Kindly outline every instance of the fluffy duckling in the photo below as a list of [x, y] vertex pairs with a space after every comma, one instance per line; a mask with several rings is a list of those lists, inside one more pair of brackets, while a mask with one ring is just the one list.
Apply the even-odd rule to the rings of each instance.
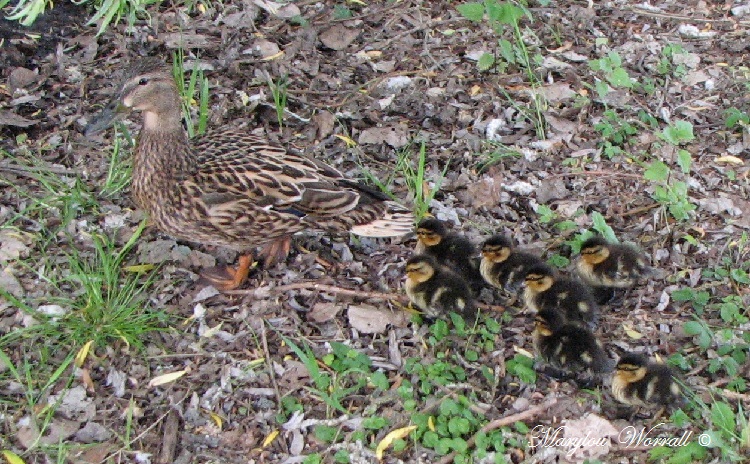
[[636, 354], [626, 354], [620, 358], [615, 368], [611, 383], [612, 393], [615, 399], [622, 403], [633, 406], [646, 406], [650, 404], [660, 405], [664, 407], [681, 405], [684, 401], [681, 389], [675, 379], [675, 375], [669, 366], [661, 363], [651, 362], [643, 356]]
[[533, 342], [536, 354], [552, 367], [568, 374], [574, 374], [586, 371], [596, 374], [611, 372], [613, 365], [602, 345], [589, 330], [576, 324], [566, 323], [563, 316], [553, 309], [548, 308], [536, 313], [533, 336]]
[[585, 323], [594, 328], [598, 322], [599, 311], [598, 306], [588, 287], [580, 281], [574, 279], [559, 277], [549, 265], [543, 263], [532, 267], [528, 270], [524, 282], [525, 288], [523, 297], [527, 308], [535, 312], [540, 312], [548, 309], [556, 311], [564, 318], [565, 322], [578, 323]]
[[594, 287], [600, 289], [596, 293], [600, 296], [600, 300], [613, 297], [613, 292], [609, 289], [618, 288], [629, 288], [635, 286], [638, 281], [650, 273], [650, 269], [642, 252], [632, 245], [611, 243], [599, 235], [585, 241], [581, 246], [580, 257], [576, 264], [577, 270], [582, 279]]
[[481, 289], [483, 280], [476, 263], [474, 259], [477, 253], [474, 245], [467, 239], [461, 235], [449, 232], [444, 222], [434, 218], [425, 218], [417, 225], [416, 232], [418, 241], [414, 253], [431, 255], [441, 264], [446, 266], [466, 279], [472, 289], [476, 292]]
[[480, 272], [485, 281], [490, 285], [503, 290], [516, 291], [524, 281], [529, 269], [537, 265], [543, 264], [542, 259], [534, 254], [513, 249], [513, 245], [510, 239], [502, 235], [494, 235], [484, 242], [481, 249], [482, 258], [480, 264]]
[[452, 311], [468, 316], [474, 316], [476, 311], [469, 287], [462, 277], [445, 267], [439, 264], [435, 258], [428, 255], [422, 254], [411, 257], [406, 264], [406, 274], [405, 291], [411, 302], [416, 306], [428, 317], [434, 318]]

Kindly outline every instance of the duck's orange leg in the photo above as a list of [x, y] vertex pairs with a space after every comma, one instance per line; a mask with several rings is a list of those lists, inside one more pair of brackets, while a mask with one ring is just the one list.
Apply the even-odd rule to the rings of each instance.
[[261, 255], [264, 260], [264, 266], [267, 268], [277, 263], [286, 259], [291, 249], [291, 237], [286, 236], [278, 239], [270, 243], [262, 249]]
[[249, 254], [239, 256], [236, 267], [227, 266], [223, 268], [213, 268], [205, 270], [201, 273], [201, 277], [209, 282], [219, 290], [224, 291], [236, 289], [242, 285], [249, 275], [250, 268], [253, 262], [253, 256]]

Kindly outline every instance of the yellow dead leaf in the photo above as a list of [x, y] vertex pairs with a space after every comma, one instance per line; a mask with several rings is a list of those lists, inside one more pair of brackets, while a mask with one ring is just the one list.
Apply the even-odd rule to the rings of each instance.
[[737, 157], [730, 155], [723, 155], [725, 156], [716, 157], [715, 162], [719, 164], [724, 164], [743, 165], [744, 161], [741, 159]]
[[363, 1], [359, 0], [348, 0], [349, 2], [350, 3], [359, 5], [364, 6], [368, 5]]
[[357, 142], [347, 136], [338, 134], [335, 134], [335, 137], [339, 138], [340, 140], [344, 141], [347, 147], [350, 148], [357, 146]]
[[201, 337], [206, 338], [210, 338], [216, 335], [220, 330], [222, 326], [223, 322], [221, 322], [214, 327], [213, 327], [206, 329], [201, 335]]
[[123, 268], [126, 272], [138, 273], [142, 273], [147, 272], [154, 269], [156, 265], [152, 264], [138, 264], [140, 265], [135, 265], [127, 266]]
[[283, 56], [285, 52], [282, 50], [273, 55], [268, 56], [264, 58], [261, 59], [264, 61], [270, 61], [274, 60]]
[[172, 382], [178, 379], [186, 374], [187, 372], [185, 369], [180, 371], [173, 372], [171, 373], [165, 374], [152, 378], [149, 382], [148, 386], [151, 387], [159, 386], [168, 383]]
[[11, 451], [7, 450], [3, 450], [2, 453], [3, 457], [4, 457], [8, 464], [25, 464], [25, 461], [20, 457], [16, 454]]
[[473, 85], [475, 86], [472, 86], [469, 92], [470, 96], [475, 96], [480, 93], [481, 89], [481, 86], [477, 85]]
[[417, 428], [417, 426], [410, 426], [394, 430], [389, 433], [381, 440], [376, 449], [376, 456], [378, 460], [382, 460], [383, 456], [385, 450], [392, 445], [393, 441], [404, 438]]
[[645, 336], [639, 332], [635, 330], [631, 327], [625, 324], [624, 323], [623, 328], [626, 334], [631, 338], [635, 340], [639, 340]]
[[276, 438], [279, 434], [280, 433], [278, 429], [274, 429], [264, 440], [262, 444], [262, 448], [264, 448], [270, 445]]
[[514, 345], [514, 351], [525, 356], [533, 359], [535, 358], [534, 354], [523, 348]]
[[383, 52], [379, 50], [372, 50], [365, 52], [365, 54], [368, 58], [374, 59], [375, 58], [379, 58], [382, 56]]
[[434, 432], [436, 429], [433, 416], [429, 416], [428, 421], [428, 426], [429, 430]]
[[75, 358], [74, 362], [77, 368], [82, 367], [90, 351], [90, 349], [94, 341], [92, 340], [84, 344], [84, 345], [78, 352]]
[[215, 413], [211, 411], [206, 410], [211, 418], [220, 430], [221, 429], [223, 425], [223, 421], [222, 417]]

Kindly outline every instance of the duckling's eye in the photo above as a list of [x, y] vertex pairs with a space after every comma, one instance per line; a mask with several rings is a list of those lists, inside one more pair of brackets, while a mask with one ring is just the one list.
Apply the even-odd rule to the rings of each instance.
[[149, 81], [148, 78], [142, 78], [138, 81], [138, 85], [144, 86], [142, 85], [147, 85]]

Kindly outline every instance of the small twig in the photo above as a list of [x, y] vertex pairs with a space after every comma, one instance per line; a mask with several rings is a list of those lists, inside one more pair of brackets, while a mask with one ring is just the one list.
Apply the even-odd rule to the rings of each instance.
[[452, 18], [454, 19], [428, 21], [422, 24], [401, 32], [395, 35], [391, 36], [386, 40], [381, 42], [376, 42], [374, 46], [375, 46], [382, 50], [386, 48], [395, 42], [408, 35], [427, 29], [434, 29], [438, 26], [459, 22], [467, 22], [466, 18]]
[[604, 176], [602, 175], [617, 177], [623, 177], [643, 179], [643, 176], [639, 174], [625, 173], [616, 172], [612, 171], [600, 170], [589, 170], [591, 171], [586, 171], [570, 172], [553, 174], [549, 177], [564, 177], [587, 176]]
[[273, 288], [272, 291], [276, 293], [280, 293], [292, 290], [303, 289], [308, 289], [334, 293], [338, 294], [370, 299], [391, 300], [396, 300], [402, 302], [408, 302], [405, 295], [394, 293], [376, 292], [345, 288], [331, 285], [321, 284], [314, 282], [300, 282], [298, 283], [283, 285]]
[[[438, 389], [440, 390], [453, 399], [459, 402], [459, 398], [457, 392], [450, 390], [446, 387], [441, 385], [437, 385]], [[476, 414], [480, 416], [484, 416], [488, 411], [472, 403], [470, 403], [467, 407]], [[468, 385], [467, 388], [471, 388]]]
[[620, 217], [626, 217], [643, 213], [660, 206], [662, 205], [659, 203], [653, 203], [648, 205], [630, 210], [620, 214]]
[[[540, 405], [519, 413], [504, 417], [490, 422], [483, 427], [473, 436], [467, 441], [467, 446], [469, 448], [473, 446], [479, 433], [487, 433], [493, 430], [521, 421], [529, 419], [547, 410], [558, 402], [556, 398], [552, 398], [552, 399]], [[437, 464], [450, 464], [456, 456], [456, 451], [443, 457]]]
[[75, 172], [67, 168], [59, 166], [55, 166], [44, 163], [38, 166], [26, 166], [8, 163], [0, 163], [0, 170], [15, 172], [21, 175], [24, 173], [33, 173], [46, 172], [55, 174], [70, 175], [75, 173]]
[[118, 449], [108, 454], [106, 458], [101, 461], [101, 463], [108, 462], [109, 459], [112, 458], [128, 449], [139, 440], [140, 440], [172, 413], [175, 407], [179, 405], [187, 398], [191, 395], [191, 391], [187, 391], [181, 399], [169, 406], [169, 408], [165, 413], [158, 417], [155, 421], [139, 434], [130, 440]]
[[[367, 299], [389, 300], [393, 300], [402, 304], [408, 304], [409, 300], [405, 295], [398, 293], [393, 293], [366, 291], [341, 287], [313, 282], [299, 282], [275, 287], [269, 290], [274, 293], [282, 293], [287, 291], [305, 289], [314, 290]], [[483, 310], [501, 313], [507, 309], [503, 306], [495, 305], [490, 305], [482, 303], [476, 303], [477, 307]], [[244, 290], [231, 290], [222, 292], [228, 295], [249, 295], [255, 293], [256, 289], [248, 289]]]
[[738, 24], [746, 26], [750, 25], [750, 21], [737, 21], [730, 19], [715, 19], [668, 13], [653, 12], [636, 6], [627, 7], [627, 9], [635, 13], [643, 16], [647, 16], [665, 19], [669, 19], [681, 21], [685, 21], [707, 23], [723, 23]]
[[750, 402], [750, 395], [736, 392], [726, 389], [722, 389], [721, 394], [726, 398], [730, 400], [735, 400], [747, 402]]

